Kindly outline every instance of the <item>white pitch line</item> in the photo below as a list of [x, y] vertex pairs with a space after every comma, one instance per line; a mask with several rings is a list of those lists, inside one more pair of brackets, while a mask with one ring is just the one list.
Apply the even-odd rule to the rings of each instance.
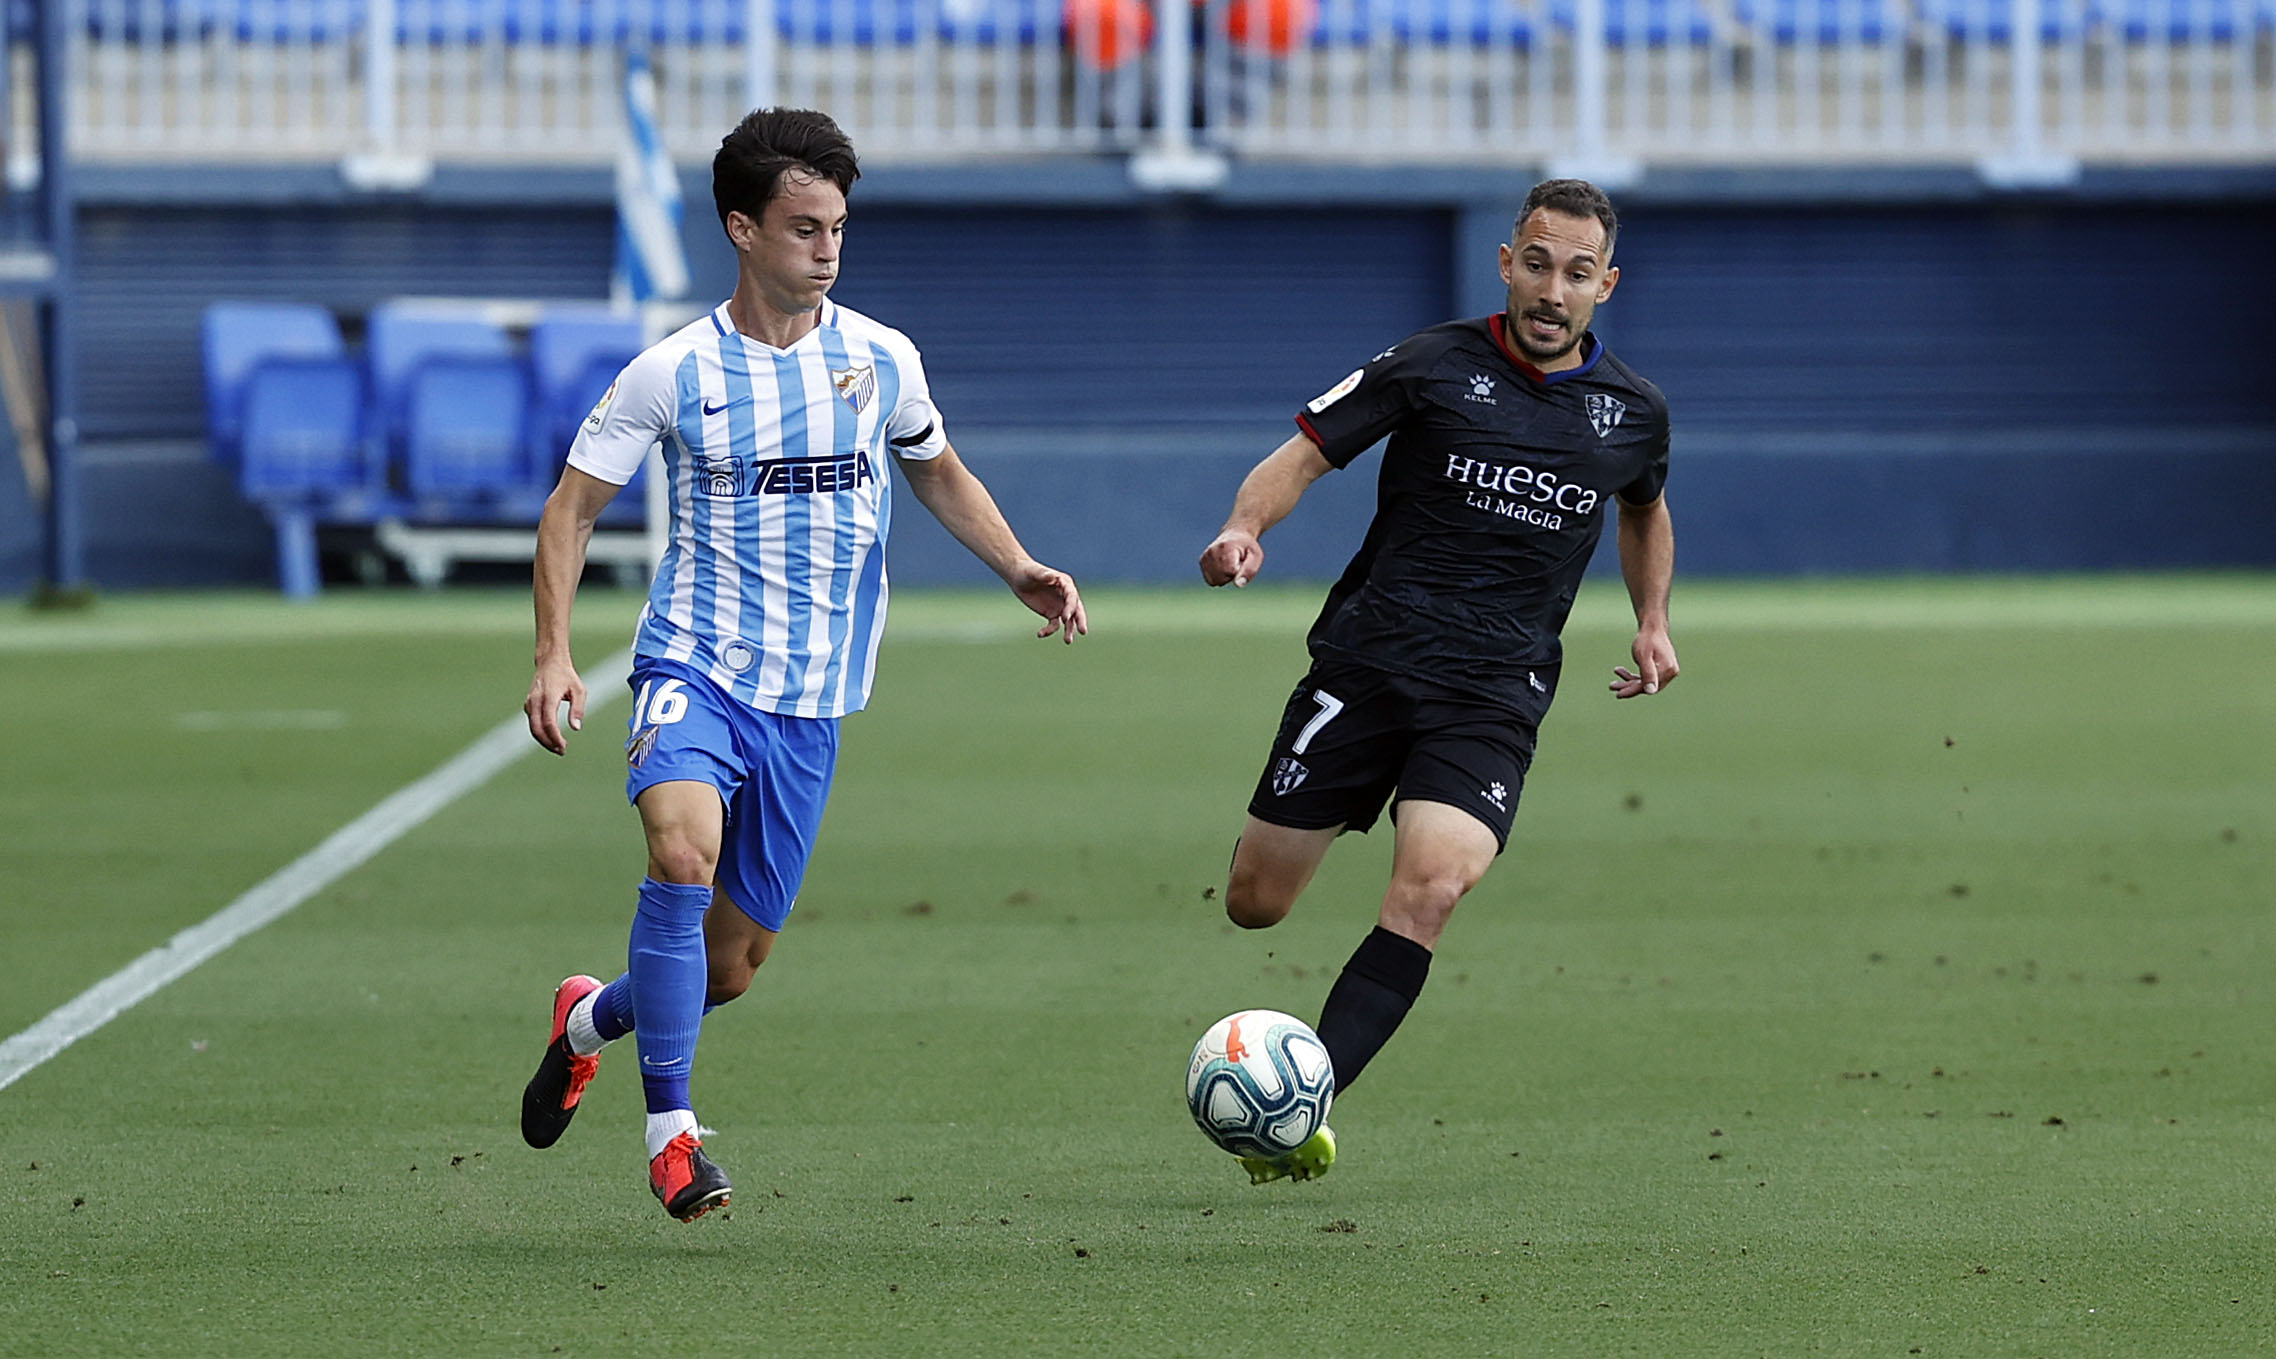
[[[209, 918], [182, 931], [0, 1045], [0, 1090], [249, 934], [277, 920], [536, 747], [521, 715], [501, 722], [443, 765], [393, 794]], [[611, 701], [630, 671], [629, 650], [587, 671], [588, 715]]]

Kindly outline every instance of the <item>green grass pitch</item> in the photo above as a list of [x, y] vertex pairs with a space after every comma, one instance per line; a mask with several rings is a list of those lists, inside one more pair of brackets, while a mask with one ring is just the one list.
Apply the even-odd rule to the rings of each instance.
[[[1600, 685], [1626, 644], [1618, 587], [1592, 583], [1569, 635], [1569, 668], [1505, 859], [1457, 914], [1418, 1010], [1333, 1116], [1344, 1158], [1323, 1182], [1252, 1187], [1186, 1120], [1183, 1058], [1207, 1022], [1246, 1005], [1311, 1014], [1376, 910], [1389, 837], [1346, 838], [1287, 925], [1237, 933], [1213, 900], [1318, 590], [1099, 592], [1092, 636], [1071, 649], [1026, 639], [1008, 596], [902, 598], [870, 711], [848, 722], [838, 785], [800, 908], [752, 994], [706, 1024], [696, 1101], [738, 1189], [731, 1216], [673, 1224], [646, 1193], [630, 1045], [612, 1050], [576, 1128], [546, 1154], [519, 1144], [515, 1108], [561, 974], [619, 969], [641, 852], [621, 790], [621, 692], [559, 760], [534, 753], [290, 914], [0, 1091], [0, 1354], [804, 1354], [2228, 1356], [2276, 1348], [2276, 580], [2222, 577], [1682, 586], [1674, 628], [1687, 673], [1663, 697], [1615, 705]], [[293, 606], [253, 597], [120, 599], [79, 617], [0, 617], [9, 774], [0, 784], [0, 1037], [14, 1033], [232, 899], [516, 710], [528, 675], [527, 601], [515, 595], [383, 596]], [[578, 639], [587, 665], [623, 645], [635, 601], [588, 591]]]

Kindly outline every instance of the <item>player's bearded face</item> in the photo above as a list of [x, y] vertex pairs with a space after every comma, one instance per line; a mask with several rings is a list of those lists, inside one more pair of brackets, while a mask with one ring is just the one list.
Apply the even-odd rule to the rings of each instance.
[[1540, 209], [1526, 219], [1512, 244], [1502, 249], [1502, 272], [1509, 289], [1507, 335], [1513, 347], [1537, 367], [1565, 366], [1591, 324], [1595, 307], [1610, 293], [1619, 276], [1605, 255], [1603, 226], [1593, 217], [1577, 217]]
[[843, 193], [830, 181], [793, 170], [784, 172], [780, 193], [764, 207], [759, 220], [733, 236], [744, 259], [744, 269], [765, 302], [780, 313], [793, 315], [817, 309], [837, 277], [847, 207]]

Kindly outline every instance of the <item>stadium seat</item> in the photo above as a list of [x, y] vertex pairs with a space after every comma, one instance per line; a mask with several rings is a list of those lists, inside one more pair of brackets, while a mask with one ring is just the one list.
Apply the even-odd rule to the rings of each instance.
[[261, 360], [244, 379], [240, 485], [247, 498], [259, 501], [304, 500], [376, 489], [362, 436], [363, 377], [352, 359], [337, 357], [272, 357]]
[[315, 525], [345, 501], [370, 498], [380, 491], [362, 434], [362, 374], [348, 358], [287, 358], [260, 360], [244, 382], [240, 486], [245, 496], [261, 505], [274, 525], [280, 589], [290, 597], [312, 597], [319, 589]]
[[[1373, 43], [1510, 45], [1529, 48], [1535, 37], [1535, 9], [1524, 0], [1318, 0], [1308, 40], [1313, 47], [1366, 46]], [[1223, 32], [1223, 19], [1217, 19], [1215, 31]]]
[[367, 21], [363, 0], [203, 0], [225, 18], [237, 41], [250, 44], [315, 44], [349, 40], [361, 34]]
[[527, 499], [532, 488], [526, 456], [523, 418], [527, 403], [527, 378], [521, 361], [510, 356], [433, 355], [420, 364], [406, 382], [405, 466], [408, 489], [419, 500], [477, 498], [493, 502], [517, 496]]
[[[90, 39], [131, 43], [193, 41], [204, 38], [218, 26], [221, 0], [84, 0], [83, 21]], [[28, 34], [30, 4], [26, 4], [26, 30]]]
[[579, 425], [620, 371], [641, 349], [638, 319], [596, 308], [555, 309], [542, 315], [529, 333], [529, 356], [532, 384], [530, 468], [539, 479], [549, 478], [558, 467]]
[[[1061, 6], [1046, 0], [937, 0], [937, 31], [942, 41], [992, 44], [1009, 41], [1029, 45], [1044, 37], [1056, 41], [1061, 29]], [[917, 0], [924, 9], [934, 8], [933, 0]]]
[[226, 464], [238, 460], [246, 382], [261, 362], [282, 358], [337, 359], [345, 355], [341, 334], [333, 315], [323, 307], [298, 303], [224, 302], [209, 305], [200, 319], [210, 446], [216, 459]]
[[[1942, 32], [1953, 41], [2004, 44], [2013, 41], [2017, 0], [1921, 0], [1921, 19], [1932, 30]], [[2040, 41], [2049, 44], [2080, 41], [2090, 25], [2089, 0], [2036, 0]]]
[[744, 40], [746, 7], [743, 0], [456, 0], [460, 3], [481, 3], [503, 12], [502, 27], [507, 41], [547, 45], [618, 45], [641, 42], [663, 45], [739, 44]]
[[1531, 15], [1514, 0], [1373, 0], [1378, 12], [1386, 16], [1390, 34], [1402, 43], [1506, 45], [1529, 49], [1534, 36]]
[[[401, 450], [405, 441], [407, 402], [411, 381], [422, 366], [437, 358], [512, 358], [512, 347], [505, 332], [489, 322], [456, 312], [424, 310], [415, 304], [383, 303], [369, 313], [366, 344], [373, 428], [384, 433], [390, 447]], [[515, 406], [517, 422], [522, 406]]]
[[[1606, 44], [1620, 48], [1639, 47], [1657, 48], [1675, 44], [1699, 46], [1711, 43], [1715, 35], [1714, 18], [1699, 0], [1603, 0]], [[1578, 9], [1577, 0], [1550, 0], [1551, 17], [1558, 26], [1569, 31], [1577, 27]]]
[[800, 43], [873, 45], [881, 41], [896, 44], [911, 44], [927, 28], [946, 24], [939, 6], [930, 0], [776, 0], [776, 24], [782, 38]]
[[[474, 44], [490, 42], [591, 45], [740, 43], [744, 37], [744, 0], [395, 0], [396, 41], [414, 44]], [[98, 42], [196, 41], [221, 31], [240, 43], [272, 45], [315, 44], [351, 40], [362, 35], [369, 16], [369, 0], [86, 0], [86, 32]], [[877, 4], [885, 0], [805, 0], [810, 4]], [[27, 32], [31, 0], [9, 0], [22, 8]], [[891, 0], [911, 6], [918, 0]]]
[[1902, 33], [1903, 18], [1892, 9], [1892, 0], [1738, 0], [1733, 15], [1742, 27], [1757, 34], [1765, 34], [1779, 45], [1806, 44], [1832, 46], [1843, 44], [1880, 44]]
[[2267, 32], [2276, 13], [2276, 5], [2261, 4], [2256, 12], [2250, 0], [2101, 0], [2102, 17], [2130, 43], [2168, 42], [2173, 43], [2232, 43], [2257, 28]]

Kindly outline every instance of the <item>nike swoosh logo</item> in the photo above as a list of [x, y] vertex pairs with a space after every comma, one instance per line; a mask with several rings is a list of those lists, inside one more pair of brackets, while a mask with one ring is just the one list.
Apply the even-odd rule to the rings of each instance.
[[750, 398], [738, 398], [715, 406], [706, 399], [703, 404], [703, 411], [706, 416], [714, 416]]

